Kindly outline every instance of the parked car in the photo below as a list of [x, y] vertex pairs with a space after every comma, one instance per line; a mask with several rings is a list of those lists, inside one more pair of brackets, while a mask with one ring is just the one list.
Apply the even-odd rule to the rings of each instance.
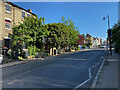
[[101, 48], [106, 48], [106, 45], [101, 45]]

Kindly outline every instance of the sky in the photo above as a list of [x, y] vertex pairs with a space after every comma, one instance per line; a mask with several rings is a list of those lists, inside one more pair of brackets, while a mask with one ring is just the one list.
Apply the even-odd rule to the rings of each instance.
[[[74, 22], [76, 27], [80, 28], [79, 29], [80, 34], [86, 34], [88, 33], [94, 37], [98, 37], [103, 39], [104, 41], [107, 36], [107, 28], [108, 30], [107, 21], [107, 17], [109, 14], [110, 20], [110, 27], [112, 28], [115, 23], [117, 23], [118, 19], [118, 3], [116, 2], [13, 2], [16, 4], [26, 9], [32, 9], [32, 12], [38, 15], [38, 17], [43, 17], [45, 18], [45, 22], [46, 24], [51, 23], [57, 23], [61, 21], [61, 17], [63, 16], [67, 20], [68, 18], [72, 20], [72, 22]], [[106, 17], [106, 20], [101, 19], [104, 17]]]

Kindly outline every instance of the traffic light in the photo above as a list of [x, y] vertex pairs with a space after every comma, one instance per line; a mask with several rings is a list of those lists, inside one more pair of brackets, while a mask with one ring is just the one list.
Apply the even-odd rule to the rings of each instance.
[[108, 29], [108, 38], [111, 38], [112, 36], [112, 30], [110, 29]]

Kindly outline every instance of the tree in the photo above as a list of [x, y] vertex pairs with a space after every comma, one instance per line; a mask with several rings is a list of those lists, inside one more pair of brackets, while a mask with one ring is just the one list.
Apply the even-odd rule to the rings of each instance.
[[119, 49], [120, 49], [120, 22], [119, 22], [113, 26], [112, 31], [112, 42], [114, 42], [116, 47]]
[[[36, 49], [41, 47], [38, 45], [42, 43], [42, 38], [43, 36], [47, 37], [49, 34], [49, 32], [48, 32], [46, 27], [43, 26], [45, 26], [44, 23], [45, 25], [44, 20], [45, 22], [44, 18], [42, 18], [38, 19], [37, 15], [36, 18], [32, 17], [25, 17], [24, 21], [22, 22], [24, 23], [20, 23], [20, 25], [15, 26], [13, 29], [13, 33], [11, 37], [12, 44], [14, 47], [14, 49], [21, 49], [21, 45], [22, 46], [24, 43], [27, 49], [28, 47], [29, 51], [30, 56], [31, 55], [35, 55], [35, 52], [40, 49]], [[20, 47], [18, 47], [19, 45]]]
[[87, 41], [86, 46], [90, 47], [92, 45], [92, 41], [91, 38], [89, 38], [87, 39], [86, 37], [86, 43]]
[[62, 17], [61, 22], [57, 23], [54, 23], [45, 25], [45, 18], [42, 18], [42, 16], [39, 20], [37, 16], [35, 17], [37, 18], [31, 17], [25, 17], [24, 21], [22, 22], [24, 23], [20, 23], [20, 25], [15, 26], [13, 29], [13, 35], [11, 37], [12, 44], [14, 47], [14, 49], [21, 49], [21, 46], [23, 46], [23, 43], [29, 50], [29, 55], [36, 55], [34, 54], [38, 51], [45, 51], [45, 49], [49, 50], [51, 48], [56, 47], [57, 49], [62, 48], [64, 48], [68, 46], [76, 46], [77, 44], [77, 39], [79, 39], [78, 36], [79, 35], [78, 28], [74, 26], [74, 24], [70, 19], [66, 20], [64, 19], [66, 18]]
[[63, 16], [61, 22], [62, 20], [62, 24], [65, 24], [64, 31], [66, 31], [65, 34], [66, 40], [68, 41], [66, 45], [67, 47], [67, 45], [70, 46], [76, 46], [77, 44], [77, 40], [80, 38], [78, 37], [79, 33], [78, 28], [74, 26], [74, 23], [70, 20], [72, 19], [68, 19], [66, 22], [64, 17]]
[[78, 37], [80, 38], [77, 40], [78, 45], [84, 45], [84, 43], [85, 39], [84, 39], [83, 35], [79, 35]]

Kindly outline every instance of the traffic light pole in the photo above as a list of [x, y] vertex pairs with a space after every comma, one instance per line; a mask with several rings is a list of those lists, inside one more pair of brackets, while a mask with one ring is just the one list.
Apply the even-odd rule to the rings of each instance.
[[109, 45], [110, 51], [110, 55], [112, 55], [112, 48], [111, 50], [112, 46], [111, 44], [113, 43], [111, 43], [112, 31], [110, 28], [109, 15], [108, 16], [108, 30], [111, 30], [109, 31], [108, 32]]
[[109, 14], [108, 16], [108, 29], [110, 29], [110, 25], [109, 18]]
[[112, 45], [111, 41], [111, 37], [109, 38], [110, 46], [110, 55], [112, 55], [112, 46], [111, 43]]
[[108, 33], [109, 45], [110, 55], [112, 55], [112, 46], [111, 43], [112, 45], [111, 41], [112, 35], [112, 30], [110, 29], [108, 29]]
[[[109, 47], [110, 55], [112, 55], [112, 47], [111, 43], [112, 45], [111, 41], [112, 35], [112, 30], [110, 28], [109, 15], [107, 16], [108, 20], [108, 32], [107, 30], [108, 35], [107, 46], [107, 52], [108, 50], [108, 40], [109, 42]], [[103, 17], [103, 20], [105, 20], [105, 17]]]

